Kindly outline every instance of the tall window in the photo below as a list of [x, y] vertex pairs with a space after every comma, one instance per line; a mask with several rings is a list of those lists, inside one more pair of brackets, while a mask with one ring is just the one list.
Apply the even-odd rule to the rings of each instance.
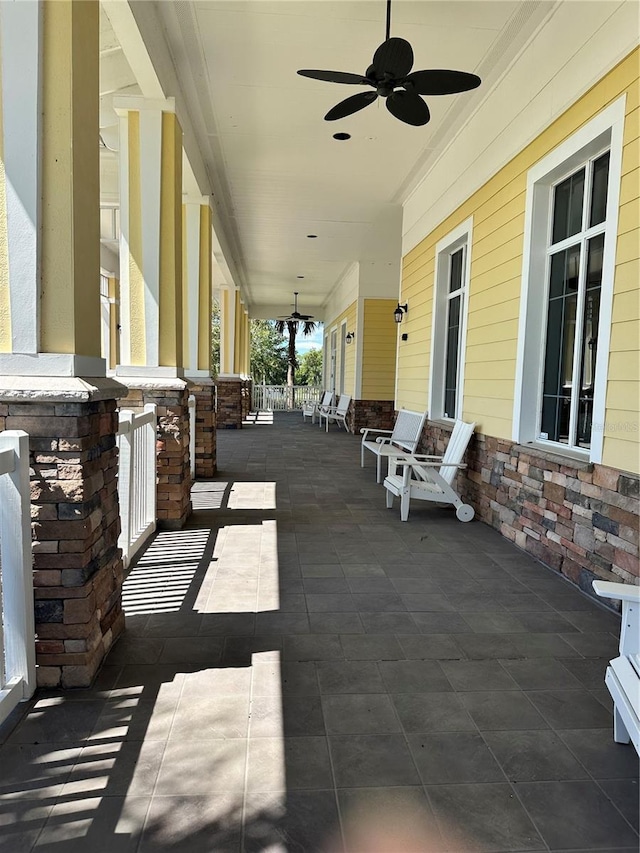
[[593, 419], [593, 403], [603, 265], [604, 240], [610, 155], [608, 151], [591, 159], [555, 186], [553, 192], [551, 232], [548, 250], [548, 288], [543, 380], [539, 438], [580, 448], [590, 448]]
[[460, 332], [463, 307], [462, 303], [464, 282], [463, 277], [464, 263], [466, 247], [464, 246], [450, 255], [449, 266], [447, 307], [445, 381], [443, 413], [445, 417], [456, 418], [459, 384], [459, 373], [461, 336]]
[[625, 96], [619, 97], [531, 167], [527, 174], [526, 210], [512, 439], [519, 443], [544, 443], [598, 463], [602, 461], [606, 423], [607, 376], [611, 335], [619, 203], [625, 121]]
[[469, 257], [472, 223], [470, 218], [436, 245], [436, 275], [434, 296], [429, 409], [431, 418], [461, 418], [464, 376], [464, 356], [469, 278]]

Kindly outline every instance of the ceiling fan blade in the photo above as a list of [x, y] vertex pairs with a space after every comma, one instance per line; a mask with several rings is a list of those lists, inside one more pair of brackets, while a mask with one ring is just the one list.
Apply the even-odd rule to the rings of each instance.
[[369, 81], [361, 75], [345, 72], [303, 69], [296, 71], [299, 75], [323, 81], [345, 84], [354, 84], [371, 85]]
[[376, 78], [381, 80], [386, 73], [395, 79], [404, 78], [410, 71], [413, 65], [413, 51], [409, 42], [401, 38], [394, 37], [388, 39], [377, 48], [373, 58], [373, 66]]
[[474, 74], [458, 71], [438, 69], [416, 71], [406, 77], [402, 84], [411, 84], [412, 91], [421, 95], [441, 95], [452, 94], [470, 90], [478, 87], [481, 82], [481, 78]]
[[387, 108], [393, 116], [406, 123], [415, 126], [425, 125], [430, 119], [430, 112], [428, 106], [418, 94], [401, 90], [395, 92], [387, 98], [386, 102]]
[[299, 319], [305, 321], [313, 319], [314, 315], [308, 315], [300, 314], [299, 317]]
[[342, 101], [332, 108], [324, 117], [326, 121], [332, 121], [343, 118], [356, 112], [364, 108], [374, 101], [378, 96], [376, 92], [363, 92], [352, 96]]

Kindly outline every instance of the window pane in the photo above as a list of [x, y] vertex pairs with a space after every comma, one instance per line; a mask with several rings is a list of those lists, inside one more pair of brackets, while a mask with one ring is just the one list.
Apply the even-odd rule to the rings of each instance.
[[577, 300], [577, 295], [573, 293], [553, 299], [549, 303], [547, 333], [545, 349], [545, 361], [541, 431], [546, 434], [549, 440], [567, 443], [569, 438], [569, 416], [573, 370], [573, 349], [575, 338], [575, 323]]
[[590, 447], [592, 426], [593, 400], [598, 338], [602, 272], [602, 259], [604, 243], [604, 235], [599, 235], [588, 242], [587, 287], [585, 298], [585, 310], [582, 328], [582, 345], [580, 369], [580, 393], [578, 409], [578, 417], [577, 444], [582, 447]]
[[584, 168], [556, 186], [554, 197], [553, 220], [553, 230], [552, 243], [556, 243], [582, 231], [582, 220], [584, 193], [585, 170]]
[[462, 248], [451, 255], [451, 262], [449, 288], [449, 292], [451, 293], [461, 288], [462, 286], [463, 253], [463, 252]]
[[550, 284], [549, 298], [553, 299], [568, 294], [577, 292], [579, 279], [580, 246], [577, 245], [557, 253], [551, 257]]
[[590, 215], [590, 226], [596, 225], [604, 221], [606, 216], [606, 209], [608, 182], [609, 164], [610, 156], [608, 152], [593, 162], [593, 172], [592, 191]]
[[449, 310], [447, 328], [445, 377], [444, 416], [454, 418], [456, 413], [456, 405], [458, 370], [458, 349], [461, 303], [461, 296], [457, 296], [449, 301]]

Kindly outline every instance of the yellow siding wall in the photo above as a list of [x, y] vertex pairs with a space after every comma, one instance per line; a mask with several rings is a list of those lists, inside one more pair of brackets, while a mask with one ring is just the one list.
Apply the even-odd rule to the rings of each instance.
[[3, 143], [4, 137], [2, 103], [2, 81], [0, 76], [0, 352], [11, 352], [11, 326], [8, 265], [7, 222], [6, 201], [6, 184]]
[[[341, 358], [342, 346], [341, 342], [342, 324], [346, 321], [345, 334], [350, 331], [355, 331], [357, 337], [360, 332], [357, 328], [357, 304], [355, 300], [344, 312], [325, 326], [329, 341], [329, 349], [328, 354], [330, 358], [330, 347], [331, 333], [337, 326], [337, 351], [336, 384], [339, 380], [341, 369]], [[344, 384], [344, 393], [355, 396], [355, 368], [357, 347], [355, 342], [350, 345], [344, 347], [345, 357]]]
[[395, 393], [395, 379], [397, 336], [397, 326], [393, 319], [393, 312], [397, 303], [394, 299], [364, 299], [362, 370], [362, 389], [361, 398], [365, 400], [393, 400]]
[[419, 411], [427, 406], [436, 243], [469, 217], [473, 216], [470, 289], [463, 418], [476, 422], [479, 433], [511, 439], [524, 230], [526, 181], [529, 169], [619, 96], [627, 93], [619, 231], [614, 289], [614, 303], [603, 463], [635, 472], [639, 470], [638, 396], [639, 302], [640, 292], [639, 235], [639, 50], [635, 51], [616, 67], [403, 258], [402, 301], [408, 301], [410, 310], [402, 325], [410, 339], [400, 346], [398, 362], [398, 397], [395, 405]]

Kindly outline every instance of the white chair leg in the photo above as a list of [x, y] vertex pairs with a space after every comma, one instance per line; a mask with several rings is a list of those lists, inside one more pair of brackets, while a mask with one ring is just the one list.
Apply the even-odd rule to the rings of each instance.
[[401, 495], [401, 521], [405, 522], [408, 520], [410, 500], [410, 494], [409, 490], [404, 490]]
[[623, 744], [628, 744], [630, 741], [630, 736], [621, 716], [616, 705], [614, 707], [613, 736], [615, 742]]
[[392, 508], [393, 506], [394, 499], [394, 495], [390, 490], [386, 489], [386, 507], [388, 508]]
[[382, 463], [381, 455], [377, 455], [376, 468], [376, 480], [378, 484], [381, 483], [381, 466], [382, 468], [381, 461]]

